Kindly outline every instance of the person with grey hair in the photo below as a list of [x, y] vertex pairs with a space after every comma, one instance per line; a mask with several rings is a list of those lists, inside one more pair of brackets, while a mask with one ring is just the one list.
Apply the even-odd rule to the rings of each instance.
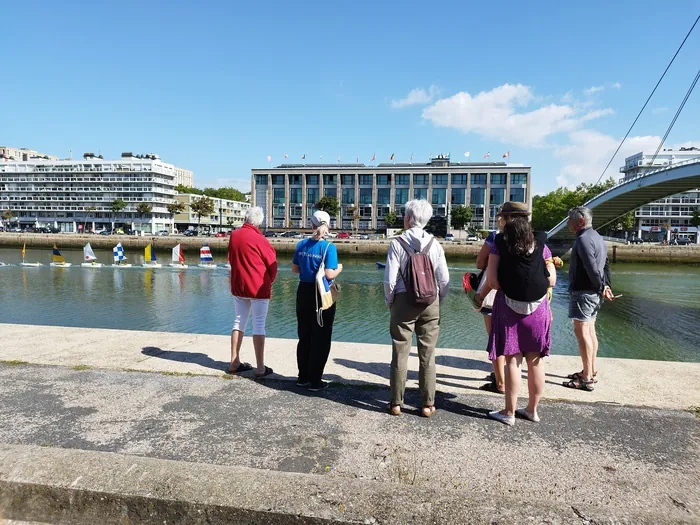
[[594, 390], [593, 384], [597, 381], [596, 358], [598, 350], [598, 342], [595, 325], [597, 314], [601, 307], [603, 299], [614, 300], [614, 295], [611, 289], [610, 271], [607, 256], [607, 247], [604, 240], [592, 227], [592, 215], [589, 208], [581, 206], [570, 210], [568, 214], [568, 227], [577, 237], [572, 249], [569, 270], [569, 318], [573, 320], [574, 330], [583, 364], [583, 370], [567, 376], [569, 380], [563, 383], [565, 387], [578, 389], [590, 392]]
[[[388, 409], [392, 415], [399, 415], [404, 402], [404, 395], [407, 376], [407, 363], [415, 330], [419, 359], [419, 386], [421, 394], [421, 416], [430, 417], [435, 411], [435, 389], [436, 382], [434, 350], [438, 340], [440, 316], [440, 304], [449, 292], [449, 274], [443, 248], [431, 235], [424, 230], [432, 216], [433, 208], [427, 200], [412, 200], [405, 204], [404, 223], [404, 234], [390, 242], [386, 263], [384, 279], [385, 301], [390, 310], [390, 331], [392, 339], [392, 357], [390, 377], [391, 399]], [[435, 280], [436, 297], [431, 304], [421, 304], [413, 300], [409, 291], [411, 278], [408, 274], [409, 264], [415, 256], [427, 255]]]
[[264, 364], [265, 325], [271, 294], [271, 288], [277, 274], [276, 252], [259, 229], [264, 220], [263, 210], [259, 207], [251, 207], [246, 211], [243, 226], [239, 229], [231, 232], [228, 251], [228, 259], [231, 267], [230, 286], [234, 298], [235, 316], [231, 336], [231, 360], [228, 372], [234, 374], [245, 372], [254, 369], [250, 364], [240, 361], [240, 351], [247, 322], [252, 312], [252, 333], [257, 367], [254, 377], [260, 378], [270, 375], [274, 371]]

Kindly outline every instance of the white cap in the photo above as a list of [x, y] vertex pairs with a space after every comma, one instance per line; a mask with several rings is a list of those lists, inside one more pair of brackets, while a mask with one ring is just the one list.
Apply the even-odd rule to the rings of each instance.
[[312, 224], [317, 227], [323, 224], [330, 226], [330, 216], [326, 211], [318, 210], [313, 213], [311, 220]]

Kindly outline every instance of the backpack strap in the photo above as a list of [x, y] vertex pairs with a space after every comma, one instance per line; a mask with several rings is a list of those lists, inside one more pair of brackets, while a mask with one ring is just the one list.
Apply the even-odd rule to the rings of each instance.
[[433, 243], [435, 239], [433, 236], [426, 246], [420, 253], [426, 255], [428, 255]]
[[414, 254], [418, 253], [418, 251], [414, 249], [401, 237], [397, 237], [396, 239], [409, 256], [411, 256]]

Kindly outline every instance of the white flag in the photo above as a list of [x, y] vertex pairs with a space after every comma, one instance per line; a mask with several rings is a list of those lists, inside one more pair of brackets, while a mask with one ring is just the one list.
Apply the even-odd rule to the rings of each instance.
[[284, 154], [284, 158], [287, 159], [288, 158], [288, 154]]
[[485, 156], [484, 154], [484, 158], [490, 158], [490, 150]]
[[470, 157], [470, 151], [469, 153], [468, 151], [464, 153], [464, 156], [468, 158]]
[[272, 157], [269, 155], [268, 154], [267, 159], [267, 160], [269, 164], [272, 160]]
[[510, 152], [508, 151], [503, 154], [503, 158], [508, 158], [510, 156]]

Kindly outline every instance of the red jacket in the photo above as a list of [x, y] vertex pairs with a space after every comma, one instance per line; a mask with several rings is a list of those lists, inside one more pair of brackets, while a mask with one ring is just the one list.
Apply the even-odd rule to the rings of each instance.
[[228, 259], [231, 266], [231, 274], [230, 281], [232, 294], [238, 297], [262, 299], [269, 299], [271, 295], [271, 287], [277, 275], [276, 251], [258, 229], [251, 225], [245, 223], [241, 228], [232, 232], [230, 237], [228, 255]]

